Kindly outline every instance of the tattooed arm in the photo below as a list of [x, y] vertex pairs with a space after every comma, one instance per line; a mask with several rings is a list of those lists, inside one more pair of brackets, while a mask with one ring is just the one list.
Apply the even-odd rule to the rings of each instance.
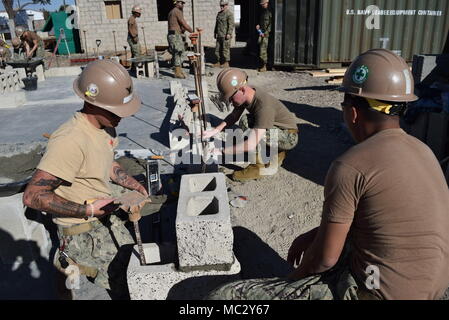
[[[44, 171], [37, 169], [31, 180], [28, 184], [23, 196], [23, 202], [25, 206], [38, 210], [47, 212], [64, 217], [83, 218], [90, 213], [90, 205], [82, 205], [65, 199], [55, 194], [54, 190], [63, 184], [67, 186], [67, 182]], [[105, 199], [103, 200], [98, 200], [93, 203], [94, 216], [100, 216], [108, 212], [101, 209], [113, 201], [115, 199]]]
[[135, 190], [148, 197], [148, 193], [142, 184], [141, 184], [131, 176], [127, 174], [125, 170], [122, 168], [118, 162], [113, 162], [111, 172], [111, 180], [115, 183], [123, 187], [131, 190]]

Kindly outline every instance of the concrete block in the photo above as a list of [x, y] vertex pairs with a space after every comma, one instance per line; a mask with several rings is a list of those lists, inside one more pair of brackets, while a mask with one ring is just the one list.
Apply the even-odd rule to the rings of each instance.
[[127, 275], [127, 279], [130, 295], [132, 300], [190, 300], [202, 299], [214, 289], [223, 284], [240, 279], [239, 273], [241, 269], [239, 261], [234, 257], [232, 265], [228, 271], [200, 271], [182, 272], [176, 268], [175, 244], [166, 243], [164, 244], [144, 244], [144, 248], [147, 261], [153, 262], [144, 266], [140, 265], [137, 246], [135, 246], [128, 266]]
[[[22, 201], [23, 193], [7, 197], [0, 197], [0, 258], [2, 263], [5, 264], [12, 265], [18, 262], [28, 262], [33, 261], [36, 257], [27, 240], [31, 239], [31, 233], [28, 224], [28, 222], [24, 214], [24, 209]], [[22, 261], [16, 261], [20, 256]]]
[[26, 103], [27, 101], [25, 92], [21, 91], [18, 91], [14, 92], [10, 92], [2, 94], [0, 96], [1, 103], [0, 104], [0, 109], [5, 108], [14, 108], [19, 107]]
[[233, 262], [233, 235], [230, 216], [229, 202], [224, 173], [209, 173], [205, 174], [182, 175], [176, 222], [176, 232], [178, 248], [180, 269], [185, 271], [192, 270], [228, 270]]
[[51, 68], [45, 71], [45, 76], [48, 77], [52, 77], [71, 76], [76, 76], [80, 74], [82, 70], [81, 69], [81, 68], [77, 66], [72, 66], [74, 67], [59, 67]]
[[170, 95], [174, 96], [177, 91], [182, 87], [180, 83], [177, 81], [170, 81]]
[[45, 78], [44, 69], [42, 65], [40, 65], [36, 67], [36, 72], [33, 74], [38, 77], [38, 82], [46, 81], [45, 80]]

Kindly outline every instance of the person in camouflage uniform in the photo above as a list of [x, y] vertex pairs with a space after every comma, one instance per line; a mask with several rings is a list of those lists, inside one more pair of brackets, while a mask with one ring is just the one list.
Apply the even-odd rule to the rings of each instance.
[[269, 8], [269, 0], [261, 0], [260, 3], [263, 9], [260, 18], [260, 23], [256, 27], [257, 32], [258, 30], [259, 36], [258, 42], [259, 46], [259, 56], [261, 63], [261, 67], [257, 70], [260, 72], [266, 72], [266, 65], [268, 61], [268, 51], [269, 39], [272, 27], [272, 14]]
[[128, 22], [128, 34], [127, 41], [130, 47], [132, 58], [137, 57], [141, 55], [141, 47], [139, 41], [138, 32], [138, 28], [136, 19], [140, 17], [142, 13], [142, 10], [140, 6], [136, 5], [132, 8], [130, 19], [129, 17]]
[[217, 59], [217, 63], [213, 67], [217, 67], [221, 66], [223, 68], [229, 67], [230, 57], [230, 52], [231, 40], [234, 30], [234, 17], [233, 13], [228, 9], [228, 0], [221, 0], [220, 3], [221, 11], [217, 15], [215, 27], [214, 32], [214, 37], [216, 41], [215, 55]]
[[187, 31], [191, 33], [194, 31], [187, 23], [184, 18], [183, 13], [183, 8], [186, 1], [179, 1], [175, 0], [174, 3], [175, 7], [169, 12], [168, 17], [168, 32], [167, 39], [169, 46], [169, 51], [172, 55], [172, 65], [175, 69], [174, 77], [184, 79], [186, 77], [182, 70], [182, 65], [183, 57], [185, 50], [185, 44], [183, 40], [183, 34]]
[[[137, 213], [128, 207], [126, 212], [117, 209], [119, 205], [113, 203], [123, 188], [141, 193], [147, 202], [148, 194], [144, 186], [127, 173], [118, 162], [114, 161], [114, 149], [119, 145], [115, 128], [122, 118], [135, 114], [140, 108], [141, 102], [134, 92], [132, 79], [122, 66], [111, 60], [98, 60], [88, 64], [81, 74], [74, 82], [74, 91], [84, 102], [83, 109], [52, 133], [44, 155], [24, 192], [23, 201], [26, 206], [51, 214], [58, 229], [60, 246], [54, 262], [57, 269], [70, 278], [70, 274], [85, 275], [97, 285], [108, 290], [113, 299], [129, 299], [126, 277], [126, 270], [134, 241], [125, 225], [127, 213], [138, 214], [145, 203], [140, 202]], [[111, 182], [116, 183], [120, 188], [113, 188]]]
[[43, 40], [38, 36], [35, 32], [27, 30], [22, 26], [18, 26], [15, 30], [16, 35], [22, 43], [22, 45], [25, 50], [25, 54], [26, 58], [31, 58], [35, 57], [38, 58], [45, 58], [45, 48]]
[[[217, 86], [221, 94], [222, 101], [226, 103], [232, 102], [234, 109], [215, 129], [203, 132], [203, 139], [211, 138], [223, 130], [232, 126], [240, 120], [240, 128], [249, 135], [247, 140], [232, 146], [227, 146], [219, 150], [212, 150], [215, 155], [231, 155], [255, 152], [255, 162], [244, 169], [233, 173], [232, 178], [236, 181], [244, 181], [257, 179], [275, 174], [285, 159], [287, 151], [292, 150], [299, 143], [298, 119], [280, 101], [268, 94], [265, 89], [247, 85], [248, 76], [244, 71], [234, 68], [229, 68], [221, 71], [217, 78]], [[270, 152], [269, 161], [265, 161], [262, 151], [265, 146]], [[244, 115], [245, 110], [249, 113]]]

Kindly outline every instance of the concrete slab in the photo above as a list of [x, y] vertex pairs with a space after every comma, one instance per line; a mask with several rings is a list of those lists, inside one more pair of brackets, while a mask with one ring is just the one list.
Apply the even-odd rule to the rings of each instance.
[[73, 66], [69, 67], [59, 67], [51, 68], [47, 70], [44, 72], [46, 77], [57, 77], [76, 76], [78, 75], [82, 72], [81, 67], [77, 66]]
[[6, 109], [17, 108], [23, 106], [27, 101], [26, 97], [26, 93], [23, 91], [18, 91], [16, 92], [11, 92], [0, 95], [1, 102], [0, 105], [0, 109]]
[[136, 246], [131, 257], [127, 273], [128, 284], [130, 295], [132, 300], [188, 300], [203, 299], [207, 294], [220, 285], [226, 283], [240, 279], [239, 274], [241, 269], [239, 261], [234, 257], [233, 263], [228, 271], [198, 271], [184, 272], [177, 270], [174, 255], [175, 244], [144, 244], [145, 249], [150, 247], [153, 255], [147, 257], [152, 261], [157, 261], [158, 255], [161, 259], [151, 265], [141, 266]]

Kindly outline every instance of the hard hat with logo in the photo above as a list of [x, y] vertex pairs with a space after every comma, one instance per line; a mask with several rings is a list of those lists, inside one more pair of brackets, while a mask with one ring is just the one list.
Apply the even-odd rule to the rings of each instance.
[[217, 86], [221, 94], [222, 101], [229, 102], [229, 100], [239, 89], [247, 84], [248, 76], [245, 72], [239, 69], [235, 68], [227, 68], [220, 72], [220, 73], [217, 77]]
[[404, 59], [391, 51], [384, 49], [373, 49], [362, 54], [355, 59], [347, 70], [345, 74], [341, 91], [353, 95], [376, 100], [396, 102], [410, 102], [415, 101], [419, 98], [414, 94], [414, 82], [412, 74], [409, 67]]
[[20, 39], [16, 37], [17, 38], [13, 38], [11, 41], [12, 44], [14, 48], [16, 48], [20, 46], [22, 42], [21, 41]]
[[131, 12], [142, 13], [142, 9], [141, 6], [137, 5], [135, 5], [134, 7], [133, 5]]
[[16, 36], [20, 38], [25, 31], [26, 31], [25, 27], [21, 26], [18, 26], [15, 28], [15, 32]]
[[88, 64], [84, 70], [74, 82], [73, 87], [76, 94], [85, 101], [93, 105], [109, 111], [123, 118], [134, 114], [141, 108], [141, 100], [134, 92], [132, 80], [127, 71], [119, 64], [111, 60], [98, 60]]
[[229, 1], [227, 0], [220, 0], [220, 6], [228, 5], [229, 3]]

